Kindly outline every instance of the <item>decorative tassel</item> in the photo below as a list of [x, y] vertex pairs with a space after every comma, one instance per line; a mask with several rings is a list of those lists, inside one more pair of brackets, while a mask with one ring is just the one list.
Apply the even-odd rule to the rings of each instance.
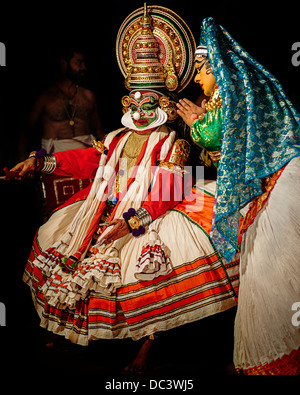
[[153, 228], [150, 233], [150, 238], [149, 242], [145, 245], [139, 258], [138, 263], [136, 267], [135, 277], [140, 280], [151, 280], [159, 276], [166, 275], [172, 272], [173, 268], [169, 256], [170, 253], [168, 249], [159, 238], [157, 233]]

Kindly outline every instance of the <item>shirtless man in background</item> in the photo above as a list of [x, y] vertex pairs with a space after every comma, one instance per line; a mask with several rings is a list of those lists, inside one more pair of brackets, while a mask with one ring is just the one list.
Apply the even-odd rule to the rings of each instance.
[[57, 82], [48, 88], [37, 100], [28, 118], [27, 132], [22, 136], [20, 144], [20, 155], [22, 160], [26, 157], [31, 147], [28, 149], [27, 145], [28, 135], [39, 120], [42, 122], [41, 139], [41, 145], [48, 153], [63, 151], [69, 149], [90, 147], [95, 138], [102, 139], [105, 134], [99, 118], [95, 94], [90, 90], [83, 87], [84, 80], [86, 75], [86, 60], [84, 54], [79, 50], [71, 50], [63, 54], [60, 60], [60, 77]]
[[[95, 94], [89, 89], [85, 88], [84, 84], [87, 70], [85, 57], [81, 50], [71, 49], [62, 54], [60, 61], [60, 75], [57, 81], [53, 84], [38, 98], [31, 111], [19, 143], [19, 158], [24, 161], [32, 149], [44, 149], [49, 153], [59, 152], [73, 149], [90, 147], [95, 139], [103, 139], [105, 133], [98, 114], [98, 107]], [[44, 174], [42, 178], [42, 191], [46, 204], [45, 215], [49, 215], [55, 208], [62, 204], [79, 190], [85, 188], [92, 180], [78, 179]], [[39, 136], [40, 141], [31, 146], [31, 142], [35, 129]]]

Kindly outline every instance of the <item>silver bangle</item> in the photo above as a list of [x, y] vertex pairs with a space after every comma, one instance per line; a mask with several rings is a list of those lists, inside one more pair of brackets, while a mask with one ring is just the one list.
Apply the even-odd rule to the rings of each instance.
[[141, 224], [141, 226], [145, 226], [144, 227], [148, 225], [152, 222], [152, 218], [150, 214], [149, 214], [147, 210], [141, 207], [136, 212], [135, 216], [140, 220]]
[[44, 173], [49, 174], [53, 172], [55, 170], [56, 166], [56, 160], [55, 156], [50, 154], [51, 155], [46, 155], [43, 157], [44, 163], [43, 161], [43, 166], [41, 170]]

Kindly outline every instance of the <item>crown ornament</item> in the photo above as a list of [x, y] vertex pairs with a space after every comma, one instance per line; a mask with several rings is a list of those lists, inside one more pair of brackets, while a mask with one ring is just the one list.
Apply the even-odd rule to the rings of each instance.
[[129, 89], [134, 89], [147, 87], [152, 88], [163, 88], [165, 85], [165, 75], [164, 68], [158, 58], [159, 45], [153, 34], [152, 19], [148, 13], [146, 3], [144, 4], [144, 14], [141, 20], [141, 31], [136, 41], [135, 41], [133, 49], [136, 54], [136, 60], [132, 65], [130, 61], [127, 70], [127, 74], [125, 80], [125, 86]]
[[125, 78], [125, 85], [128, 90], [139, 89], [160, 89], [165, 88], [169, 91], [181, 91], [190, 81], [193, 75], [193, 59], [196, 46], [193, 36], [185, 22], [176, 14], [172, 11], [164, 7], [154, 6], [148, 6], [144, 2], [144, 7], [137, 10], [130, 14], [124, 21], [119, 30], [116, 44], [116, 48], [118, 63]]

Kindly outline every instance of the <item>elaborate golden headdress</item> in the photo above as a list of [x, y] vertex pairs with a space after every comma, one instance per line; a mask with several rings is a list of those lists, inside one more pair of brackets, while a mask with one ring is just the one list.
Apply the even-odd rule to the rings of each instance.
[[189, 28], [183, 20], [174, 12], [164, 7], [156, 6], [147, 6], [145, 2], [144, 8], [140, 8], [129, 15], [124, 21], [119, 30], [117, 38], [116, 47], [117, 57], [119, 66], [125, 78], [125, 85], [128, 90], [139, 89], [156, 89], [165, 88], [171, 91], [180, 92], [190, 81], [193, 75], [193, 62], [195, 49], [196, 47], [194, 38]]

